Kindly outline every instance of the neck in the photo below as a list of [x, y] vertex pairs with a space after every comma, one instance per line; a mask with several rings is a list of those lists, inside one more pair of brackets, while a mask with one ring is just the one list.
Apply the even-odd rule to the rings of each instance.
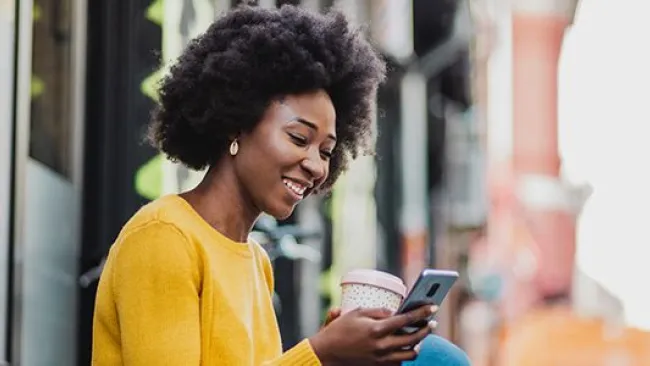
[[181, 195], [197, 212], [212, 227], [231, 240], [239, 242], [246, 242], [253, 225], [259, 216], [260, 212], [244, 192], [230, 164], [218, 164], [209, 169], [201, 183], [195, 188]]

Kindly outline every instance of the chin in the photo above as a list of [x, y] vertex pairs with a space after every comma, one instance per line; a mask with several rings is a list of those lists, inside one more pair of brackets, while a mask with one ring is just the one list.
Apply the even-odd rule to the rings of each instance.
[[280, 221], [286, 219], [291, 216], [295, 208], [295, 206], [290, 206], [284, 205], [282, 206], [268, 207], [264, 212], [269, 215]]

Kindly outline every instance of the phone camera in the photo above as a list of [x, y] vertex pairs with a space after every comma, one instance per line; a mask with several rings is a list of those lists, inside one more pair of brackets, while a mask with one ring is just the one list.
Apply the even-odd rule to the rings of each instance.
[[428, 297], [432, 297], [436, 294], [440, 287], [440, 284], [436, 283], [432, 285], [426, 295]]

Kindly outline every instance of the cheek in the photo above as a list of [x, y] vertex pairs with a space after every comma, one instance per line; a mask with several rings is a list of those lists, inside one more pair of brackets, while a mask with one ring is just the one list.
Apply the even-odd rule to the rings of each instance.
[[313, 193], [319, 194], [324, 192], [322, 192], [320, 191], [323, 185], [328, 179], [330, 175], [330, 170], [329, 165], [328, 165], [325, 170], [325, 174], [324, 175], [320, 180], [316, 182], [315, 189], [314, 187]]
[[265, 144], [258, 144], [254, 149], [247, 151], [245, 156], [242, 156], [241, 173], [246, 176], [247, 184], [252, 188], [261, 193], [272, 188], [272, 185], [281, 183], [280, 178], [284, 169], [288, 164], [289, 157], [295, 154], [285, 147], [277, 143], [273, 144], [268, 142]]
[[323, 177], [321, 179], [320, 184], [324, 183], [329, 177], [330, 173], [330, 163], [326, 163], [325, 166], [325, 173]]
[[269, 167], [272, 167], [284, 173], [287, 169], [291, 169], [299, 164], [304, 155], [304, 149], [285, 139], [279, 137], [272, 141], [260, 151], [262, 156], [259, 157], [260, 161], [264, 161]]
[[332, 165], [335, 165], [340, 166], [340, 160], [337, 160], [335, 155], [329, 159], [329, 160], [324, 163], [325, 167], [325, 174], [322, 180], [324, 181], [327, 180], [332, 172]]

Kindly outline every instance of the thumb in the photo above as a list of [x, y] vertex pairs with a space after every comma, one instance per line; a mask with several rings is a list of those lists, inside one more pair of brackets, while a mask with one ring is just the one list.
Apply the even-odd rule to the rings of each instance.
[[327, 325], [336, 319], [341, 315], [341, 309], [337, 307], [330, 309], [327, 313], [326, 318], [324, 324], [325, 327]]

